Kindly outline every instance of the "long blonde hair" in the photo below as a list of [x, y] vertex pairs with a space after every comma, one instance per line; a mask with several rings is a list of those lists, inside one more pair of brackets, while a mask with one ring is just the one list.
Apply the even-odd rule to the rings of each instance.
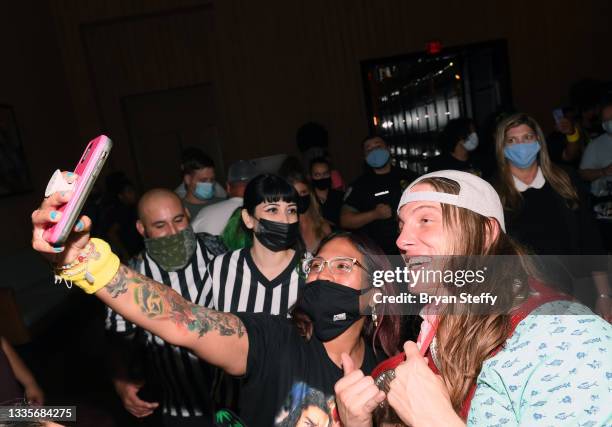
[[531, 117], [523, 113], [518, 113], [508, 117], [499, 123], [496, 130], [495, 140], [496, 156], [499, 176], [496, 184], [496, 188], [505, 209], [512, 211], [518, 210], [522, 203], [522, 195], [515, 187], [508, 160], [504, 156], [505, 141], [507, 130], [522, 125], [528, 125], [536, 134], [540, 144], [539, 159], [539, 165], [546, 180], [552, 186], [553, 190], [566, 200], [567, 205], [572, 209], [577, 209], [579, 202], [577, 193], [568, 174], [550, 160], [544, 134], [538, 123]]
[[286, 179], [291, 185], [295, 186], [295, 183], [300, 183], [305, 185], [309, 189], [310, 204], [308, 210], [303, 215], [308, 217], [311, 222], [315, 237], [319, 241], [329, 234], [326, 230], [326, 226], [330, 224], [325, 220], [321, 214], [320, 205], [315, 195], [315, 193], [312, 187], [304, 176], [298, 172], [294, 172], [287, 174]]
[[309, 216], [312, 222], [315, 235], [318, 240], [322, 239], [329, 234], [326, 230], [326, 226], [329, 226], [329, 223], [325, 220], [321, 214], [320, 204], [315, 196], [314, 190], [310, 186], [308, 183], [304, 183], [309, 187], [310, 193], [310, 205], [308, 209], [305, 214]]
[[[511, 333], [510, 317], [505, 310], [497, 310], [492, 313], [481, 314], [468, 303], [447, 305], [440, 315], [440, 320], [436, 334], [437, 357], [442, 378], [448, 390], [454, 409], [459, 413], [470, 390], [481, 370], [483, 362], [490, 357], [493, 351], [503, 345]], [[510, 261], [501, 268], [489, 268], [484, 282], [480, 284], [478, 292], [491, 292], [499, 297], [496, 306], [510, 308], [516, 306], [526, 299], [529, 292], [527, 277], [536, 275], [535, 270], [522, 255], [526, 254], [525, 250], [500, 229], [494, 240], [489, 241], [495, 226], [492, 220], [466, 209], [442, 203], [443, 222], [447, 235], [454, 236], [451, 254], [463, 255], [468, 259], [476, 258], [480, 255], [520, 255], [507, 257]], [[436, 191], [458, 195], [460, 189], [457, 182], [443, 178], [428, 178], [421, 181], [432, 186]], [[445, 285], [445, 291], [452, 295], [458, 295], [462, 291], [460, 287]], [[451, 264], [445, 268], [453, 269]]]

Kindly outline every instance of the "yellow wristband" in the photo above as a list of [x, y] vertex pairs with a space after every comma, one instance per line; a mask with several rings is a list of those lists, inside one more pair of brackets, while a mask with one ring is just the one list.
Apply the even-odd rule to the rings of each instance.
[[577, 142], [580, 138], [580, 133], [577, 127], [576, 127], [574, 133], [570, 135], [566, 135], [567, 141], [573, 143], [573, 142]]
[[109, 245], [103, 240], [93, 237], [90, 241], [94, 247], [93, 254], [87, 259], [87, 266], [85, 270], [77, 274], [72, 275], [69, 270], [59, 275], [61, 279], [72, 282], [89, 294], [93, 294], [107, 285], [116, 274], [119, 269], [120, 264], [120, 260], [112, 251]]

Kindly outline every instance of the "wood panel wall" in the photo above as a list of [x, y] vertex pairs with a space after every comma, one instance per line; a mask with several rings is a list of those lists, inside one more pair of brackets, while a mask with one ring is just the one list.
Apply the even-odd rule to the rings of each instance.
[[[12, 62], [39, 57], [42, 51], [59, 53], [48, 65], [63, 68], [45, 76], [45, 83], [57, 86], [40, 94], [47, 104], [55, 91], [66, 88], [66, 99], [57, 106], [66, 113], [58, 127], [71, 129], [67, 136], [56, 141], [71, 151], [102, 130], [112, 134], [117, 144], [128, 144], [125, 126], [119, 115], [121, 97], [131, 94], [210, 82], [215, 88], [226, 164], [240, 158], [295, 151], [295, 129], [306, 120], [317, 120], [329, 128], [332, 157], [349, 180], [360, 172], [359, 142], [368, 129], [359, 65], [361, 60], [421, 51], [428, 40], [439, 39], [446, 47], [501, 38], [508, 39], [514, 103], [537, 117], [547, 127], [552, 126], [551, 109], [565, 101], [569, 83], [583, 77], [611, 79], [612, 61], [609, 51], [612, 2], [605, 0], [541, 2], [522, 0], [503, 2], [486, 0], [433, 2], [406, 0], [208, 0], [49, 0], [29, 3], [50, 30], [35, 32], [16, 26], [17, 38], [28, 39], [28, 49], [12, 50], [2, 60]], [[115, 150], [114, 166], [135, 174], [129, 150]], [[23, 100], [28, 102], [29, 76], [13, 80], [13, 90], [24, 95]], [[100, 74], [99, 63], [116, 64], [116, 74]], [[1, 7], [18, 20], [27, 19], [27, 14], [10, 9], [5, 2]], [[28, 138], [26, 150], [31, 153], [40, 141]], [[28, 230], [21, 225], [15, 235], [27, 238]], [[179, 21], [186, 24], [179, 32], [172, 30]], [[34, 37], [47, 38], [34, 44]], [[103, 50], [105, 58], [94, 57]], [[154, 32], [156, 37], [141, 37]], [[35, 127], [36, 120], [25, 125]]]
[[[101, 34], [117, 26], [116, 20], [129, 19], [135, 28], [150, 19], [149, 14], [160, 14], [170, 21], [183, 12], [200, 16], [202, 26], [187, 46], [176, 45], [181, 35], [160, 32], [158, 37], [147, 42], [139, 41], [128, 33], [123, 34], [134, 49], [149, 49], [154, 45], [167, 60], [159, 60], [149, 72], [161, 78], [147, 82], [151, 90], [179, 84], [197, 84], [210, 77], [217, 90], [226, 164], [238, 158], [293, 151], [295, 129], [306, 120], [320, 120], [330, 131], [333, 158], [349, 178], [359, 173], [359, 142], [367, 130], [359, 64], [361, 60], [422, 51], [427, 40], [438, 39], [448, 46], [504, 38], [509, 42], [513, 95], [517, 106], [535, 115], [548, 127], [552, 124], [550, 111], [565, 99], [569, 82], [583, 77], [608, 78], [612, 75], [612, 58], [607, 54], [612, 3], [606, 0], [546, 2], [519, 0], [509, 3], [480, 0], [431, 2], [406, 0], [266, 1], [231, 0], [213, 1], [114, 1], [84, 0], [77, 2], [51, 0], [67, 74], [75, 90], [73, 94], [81, 136], [85, 139], [103, 124], [94, 104], [96, 96], [83, 53], [83, 28], [95, 22]], [[130, 58], [118, 55], [116, 59], [127, 72], [131, 68]], [[144, 90], [143, 80], [134, 82], [133, 90]], [[119, 96], [130, 88], [111, 89]], [[117, 37], [108, 37], [109, 44], [116, 44]], [[108, 129], [122, 136], [122, 129]], [[173, 56], [172, 50], [183, 52]]]

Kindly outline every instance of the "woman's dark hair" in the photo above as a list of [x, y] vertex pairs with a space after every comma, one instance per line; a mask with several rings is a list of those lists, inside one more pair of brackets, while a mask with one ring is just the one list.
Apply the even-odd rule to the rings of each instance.
[[328, 147], [328, 131], [321, 124], [314, 122], [309, 122], [302, 125], [296, 132], [296, 141], [299, 151], [303, 153], [310, 148], [315, 147], [321, 147], [325, 148]]
[[329, 419], [328, 426], [330, 426], [332, 421], [332, 414], [330, 413], [330, 409], [324, 395], [321, 391], [312, 388], [304, 397], [301, 402], [297, 405], [295, 407], [280, 424], [280, 427], [292, 427], [296, 426], [303, 412], [310, 407], [316, 407], [328, 415]]
[[440, 135], [440, 141], [444, 151], [449, 153], [453, 151], [458, 141], [466, 138], [471, 132], [471, 126], [474, 122], [470, 119], [466, 118], [458, 118], [449, 121]]
[[[246, 210], [251, 216], [255, 216], [255, 207], [261, 203], [274, 203], [282, 200], [287, 203], [297, 203], [298, 195], [293, 186], [285, 179], [279, 175], [271, 174], [261, 174], [252, 179], [247, 185], [245, 189], [242, 208]], [[305, 250], [305, 246], [300, 236], [293, 249], [302, 254]], [[247, 228], [241, 219], [241, 224], [243, 231], [252, 236], [253, 231]]]
[[312, 175], [312, 169], [315, 164], [326, 164], [329, 168], [331, 172], [331, 164], [329, 160], [328, 160], [324, 157], [316, 157], [310, 161], [308, 173]]
[[277, 175], [285, 178], [292, 174], [299, 174], [304, 175], [304, 170], [303, 166], [301, 162], [297, 157], [293, 156], [288, 156], [283, 162], [277, 171]]
[[388, 144], [386, 140], [382, 135], [376, 133], [372, 133], [367, 135], [361, 140], [361, 148], [363, 151], [366, 142], [369, 140], [377, 138], [381, 139], [387, 146]]
[[252, 216], [254, 215], [255, 207], [261, 203], [266, 202], [268, 203], [273, 202], [284, 201], [288, 203], [296, 203], [298, 198], [297, 194], [293, 186], [280, 176], [273, 174], [260, 174], [251, 180], [247, 185], [244, 192], [243, 207]]
[[190, 174], [197, 170], [207, 168], [215, 168], [214, 161], [201, 150], [195, 147], [188, 147], [182, 152], [181, 157], [181, 167], [183, 171], [183, 174]]
[[[378, 325], [376, 328], [370, 316], [366, 316], [362, 334], [367, 342], [371, 343], [374, 349], [381, 348], [389, 357], [400, 351], [401, 339], [401, 319], [398, 304], [380, 304], [377, 308]], [[371, 273], [378, 270], [388, 271], [393, 269], [390, 261], [381, 249], [365, 235], [347, 232], [338, 232], [331, 234], [322, 240], [315, 254], [319, 253], [326, 244], [335, 239], [347, 239], [363, 256], [363, 264], [367, 271]], [[313, 333], [312, 319], [299, 307], [301, 295], [298, 295], [297, 301], [291, 311], [293, 321], [302, 336], [309, 340]], [[396, 295], [396, 283], [385, 281], [384, 285], [377, 289], [384, 295]]]
[[133, 184], [125, 174], [126, 173], [120, 171], [110, 173], [106, 178], [105, 182], [108, 195], [115, 198], [125, 190], [129, 187], [133, 188]]
[[305, 175], [300, 171], [295, 170], [289, 172], [285, 175], [280, 175], [289, 182], [292, 186], [296, 183], [303, 183], [310, 187], [309, 183]]

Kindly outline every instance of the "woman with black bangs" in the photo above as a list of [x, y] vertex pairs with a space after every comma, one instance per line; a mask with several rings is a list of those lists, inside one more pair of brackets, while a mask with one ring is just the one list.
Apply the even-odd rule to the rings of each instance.
[[208, 278], [198, 299], [198, 304], [221, 311], [232, 312], [263, 312], [276, 315], [287, 316], [290, 308], [295, 302], [299, 291], [304, 283], [304, 277], [300, 273], [300, 265], [304, 252], [300, 237], [297, 206], [298, 196], [293, 187], [282, 177], [270, 174], [264, 174], [251, 179], [245, 190], [242, 211], [242, 226], [252, 237], [252, 246], [225, 253], [212, 260], [208, 267]]
[[[249, 426], [269, 426], [282, 423], [288, 415], [285, 404], [295, 389], [320, 390], [329, 402], [329, 419], [337, 421], [337, 412], [333, 403], [334, 385], [343, 375], [342, 366], [351, 365], [367, 373], [376, 365], [378, 359], [397, 353], [400, 340], [400, 317], [391, 312], [394, 305], [378, 306], [372, 316], [362, 314], [372, 302], [374, 292], [370, 283], [373, 271], [391, 269], [391, 265], [380, 249], [365, 239], [351, 234], [332, 235], [322, 243], [315, 257], [305, 261], [306, 284], [302, 290], [293, 311], [293, 320], [264, 313], [225, 313], [197, 305], [185, 300], [170, 288], [121, 265], [105, 241], [89, 238], [90, 220], [81, 216], [84, 227], [72, 233], [60, 253], [42, 239], [42, 231], [51, 224], [51, 212], [68, 201], [70, 194], [54, 192], [33, 215], [33, 247], [46, 255], [56, 266], [58, 276], [97, 296], [106, 304], [126, 318], [170, 343], [188, 348], [202, 359], [245, 381], [240, 398], [240, 415]], [[243, 215], [247, 227], [255, 227], [255, 238], [271, 246], [279, 244], [282, 229], [272, 227], [260, 212], [264, 207], [251, 200], [247, 190]], [[395, 295], [395, 284], [387, 282], [375, 290], [385, 295]], [[261, 229], [276, 231], [260, 239]], [[288, 217], [295, 215], [291, 207], [283, 206]], [[291, 409], [302, 402], [303, 395], [298, 395], [298, 401], [290, 404]], [[83, 268], [82, 263], [86, 263], [87, 274], [76, 273]], [[280, 207], [289, 196], [276, 199]], [[257, 206], [251, 215], [248, 206]], [[263, 181], [252, 185], [265, 186]]]
[[[264, 313], [288, 317], [290, 308], [295, 304], [297, 296], [304, 283], [304, 278], [300, 269], [304, 252], [299, 230], [298, 213], [298, 195], [290, 184], [280, 176], [271, 174], [263, 174], [255, 177], [247, 184], [243, 198], [240, 221], [242, 230], [250, 237], [251, 245], [218, 256], [211, 261], [207, 268], [207, 279], [196, 302], [200, 305], [226, 312]], [[215, 388], [215, 400], [219, 407], [235, 409], [240, 397], [242, 386], [239, 381], [221, 373], [217, 377]]]

